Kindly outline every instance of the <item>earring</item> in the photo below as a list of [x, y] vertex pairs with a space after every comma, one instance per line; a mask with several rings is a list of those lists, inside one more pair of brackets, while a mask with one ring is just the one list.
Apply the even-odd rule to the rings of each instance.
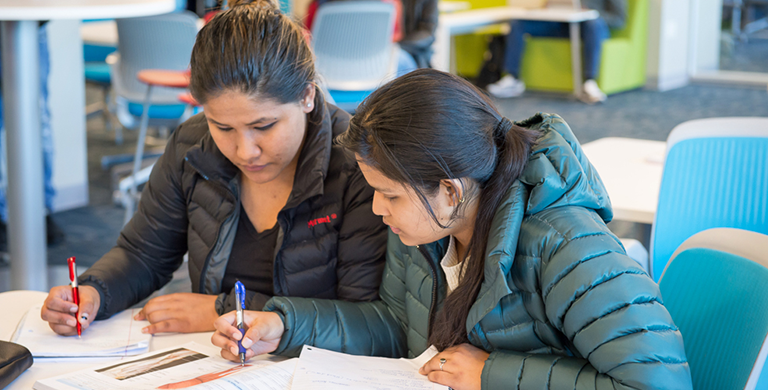
[[459, 203], [463, 203], [464, 202], [464, 198], [461, 198], [459, 201]]
[[307, 107], [311, 107], [311, 103], [307, 103]]

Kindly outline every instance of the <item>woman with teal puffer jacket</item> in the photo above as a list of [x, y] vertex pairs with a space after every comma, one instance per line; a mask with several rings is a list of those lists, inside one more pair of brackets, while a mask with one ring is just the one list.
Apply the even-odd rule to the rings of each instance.
[[[352, 354], [413, 358], [434, 344], [441, 352], [419, 370], [432, 381], [457, 389], [692, 389], [690, 373], [680, 333], [663, 304], [659, 289], [638, 264], [627, 257], [621, 243], [604, 224], [612, 218], [608, 194], [567, 124], [557, 115], [541, 114], [514, 124], [499, 114], [490, 100], [466, 81], [446, 73], [424, 68], [394, 80], [373, 93], [363, 104], [338, 142], [354, 152], [365, 178], [375, 190], [373, 209], [392, 228], [379, 301], [359, 303], [317, 299], [278, 297], [269, 300], [263, 312], [246, 312], [248, 330], [243, 341], [248, 357], [266, 352], [296, 356], [305, 344]], [[223, 357], [237, 361], [237, 345], [232, 337], [241, 338], [233, 325], [235, 317], [232, 312], [217, 319], [213, 343], [221, 347]]]

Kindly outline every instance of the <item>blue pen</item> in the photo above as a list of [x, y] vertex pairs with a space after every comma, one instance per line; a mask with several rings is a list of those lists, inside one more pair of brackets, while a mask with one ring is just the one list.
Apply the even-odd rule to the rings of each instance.
[[[236, 325], [244, 338], [245, 332], [243, 321], [243, 311], [245, 303], [245, 288], [243, 284], [238, 280], [237, 280], [235, 284], [236, 306]], [[238, 342], [239, 354], [241, 365], [243, 367], [245, 362], [246, 356], [246, 349], [242, 345], [242, 338]]]

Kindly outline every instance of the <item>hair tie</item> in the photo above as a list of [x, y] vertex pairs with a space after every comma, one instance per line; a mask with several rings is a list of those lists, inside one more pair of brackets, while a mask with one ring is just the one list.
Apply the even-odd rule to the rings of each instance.
[[503, 116], [502, 116], [496, 126], [494, 130], [494, 138], [498, 144], [502, 144], [505, 139], [507, 134], [513, 126], [513, 124], [510, 120]]

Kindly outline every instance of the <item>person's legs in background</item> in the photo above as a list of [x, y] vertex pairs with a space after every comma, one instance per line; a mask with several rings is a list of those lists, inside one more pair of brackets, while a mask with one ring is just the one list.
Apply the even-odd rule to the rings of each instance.
[[581, 99], [589, 103], [593, 103], [605, 101], [607, 97], [599, 88], [596, 82], [599, 72], [603, 41], [610, 37], [610, 31], [604, 19], [598, 17], [597, 19], [586, 21], [581, 23], [581, 37], [583, 44], [584, 83], [583, 88], [583, 95]]
[[525, 35], [544, 37], [569, 37], [569, 31], [568, 24], [556, 22], [533, 21], [522, 20], [518, 21], [514, 21], [510, 23], [510, 31], [506, 38], [506, 42], [504, 66], [504, 70], [507, 74], [498, 81], [487, 86], [487, 91], [494, 96], [500, 98], [504, 98], [520, 96], [525, 90], [525, 85], [523, 81], [519, 80], [519, 74], [522, 57], [525, 47]]

